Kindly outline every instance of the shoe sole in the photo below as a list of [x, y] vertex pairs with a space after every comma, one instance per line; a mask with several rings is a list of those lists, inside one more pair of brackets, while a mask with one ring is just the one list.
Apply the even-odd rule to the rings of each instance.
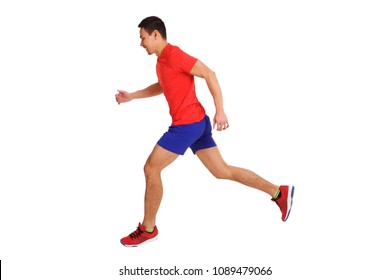
[[284, 222], [287, 221], [288, 218], [292, 207], [293, 201], [294, 191], [294, 187], [293, 185], [290, 189], [289, 187], [288, 200], [287, 199], [288, 207], [288, 211], [286, 216], [284, 220], [283, 220]]
[[135, 245], [130, 245], [124, 244], [121, 240], [121, 244], [126, 247], [138, 247], [146, 243], [153, 242], [151, 241], [156, 241], [158, 238], [158, 234], [156, 237], [149, 239], [139, 244]]

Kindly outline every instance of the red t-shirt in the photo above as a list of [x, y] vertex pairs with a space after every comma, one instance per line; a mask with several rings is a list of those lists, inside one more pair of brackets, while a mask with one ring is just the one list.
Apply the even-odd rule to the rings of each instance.
[[195, 123], [203, 119], [205, 115], [205, 110], [196, 97], [194, 77], [190, 72], [197, 61], [197, 59], [185, 53], [178, 47], [168, 43], [157, 60], [156, 70], [159, 82], [163, 89], [164, 94], [169, 106], [170, 114], [172, 118], [172, 125], [178, 125]]

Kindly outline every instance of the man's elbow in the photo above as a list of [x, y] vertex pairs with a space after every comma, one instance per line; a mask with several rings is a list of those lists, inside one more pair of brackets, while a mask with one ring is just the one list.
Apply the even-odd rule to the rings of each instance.
[[216, 73], [210, 69], [208, 69], [208, 70], [204, 72], [203, 77], [204, 78], [207, 80], [215, 80], [216, 78]]

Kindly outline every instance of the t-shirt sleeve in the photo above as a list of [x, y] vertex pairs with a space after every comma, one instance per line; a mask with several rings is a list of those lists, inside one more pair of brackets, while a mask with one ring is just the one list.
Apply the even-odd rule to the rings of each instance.
[[175, 62], [178, 68], [182, 71], [189, 74], [191, 71], [194, 65], [197, 61], [198, 59], [186, 53], [179, 49], [178, 49], [175, 56]]

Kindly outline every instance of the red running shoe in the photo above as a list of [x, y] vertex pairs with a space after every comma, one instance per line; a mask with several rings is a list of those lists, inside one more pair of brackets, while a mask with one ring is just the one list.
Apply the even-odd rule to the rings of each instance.
[[294, 190], [294, 186], [280, 186], [279, 190], [281, 191], [276, 199], [270, 199], [273, 201], [277, 204], [280, 209], [282, 213], [282, 221], [286, 221], [288, 219], [291, 209], [293, 201]]
[[158, 237], [158, 230], [156, 226], [155, 225], [154, 230], [152, 233], [146, 232], [146, 228], [139, 223], [139, 224], [136, 230], [132, 233], [125, 237], [120, 240], [123, 245], [127, 247], [136, 247], [150, 241], [156, 240]]

